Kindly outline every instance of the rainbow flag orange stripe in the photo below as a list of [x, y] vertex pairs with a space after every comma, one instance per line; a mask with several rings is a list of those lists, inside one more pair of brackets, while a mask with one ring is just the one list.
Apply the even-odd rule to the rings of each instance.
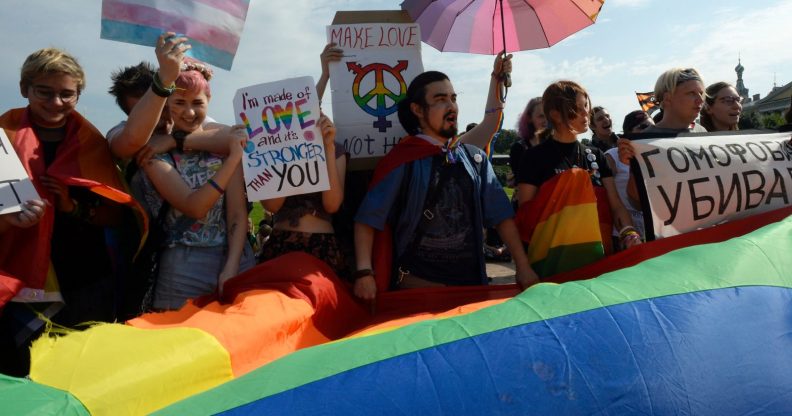
[[576, 168], [561, 173], [541, 186], [535, 200], [521, 206], [518, 216], [518, 225], [524, 240], [529, 242], [527, 253], [532, 266], [540, 277], [546, 277], [577, 268], [603, 258], [605, 252], [601, 236], [596, 197], [588, 172]]

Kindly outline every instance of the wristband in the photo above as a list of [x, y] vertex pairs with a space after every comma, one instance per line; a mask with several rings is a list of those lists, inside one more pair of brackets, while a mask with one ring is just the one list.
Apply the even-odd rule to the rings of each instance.
[[152, 92], [161, 97], [166, 98], [173, 94], [176, 88], [175, 83], [172, 84], [168, 87], [163, 86], [158, 74], [156, 71], [153, 76], [153, 80], [151, 86]]
[[211, 178], [207, 180], [207, 183], [213, 187], [216, 191], [222, 195], [225, 191], [223, 188], [212, 179]]
[[485, 110], [485, 114], [495, 113], [501, 111], [505, 108], [502, 106], [499, 107], [495, 107]]
[[184, 150], [184, 144], [186, 137], [188, 134], [187, 132], [180, 130], [174, 130], [171, 135], [173, 138], [176, 144], [176, 148], [179, 152], [183, 152]]
[[353, 274], [353, 279], [355, 280], [371, 275], [369, 276], [374, 276], [374, 274], [373, 270], [369, 269], [362, 269], [355, 271]]

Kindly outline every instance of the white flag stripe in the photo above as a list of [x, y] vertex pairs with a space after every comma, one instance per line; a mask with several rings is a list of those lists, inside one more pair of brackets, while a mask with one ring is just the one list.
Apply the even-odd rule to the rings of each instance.
[[207, 25], [214, 26], [239, 36], [243, 30], [244, 26], [244, 21], [237, 18], [222, 10], [191, 0], [171, 0], [166, 2], [154, 0], [115, 0], [113, 3], [135, 5], [149, 7], [168, 13], [184, 16]]

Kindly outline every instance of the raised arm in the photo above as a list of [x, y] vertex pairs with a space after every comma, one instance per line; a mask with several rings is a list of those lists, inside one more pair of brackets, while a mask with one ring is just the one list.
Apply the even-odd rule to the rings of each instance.
[[[109, 138], [110, 150], [116, 157], [124, 159], [131, 158], [147, 143], [159, 120], [167, 98], [156, 94], [150, 87], [132, 109], [125, 126], [116, 136]], [[180, 37], [175, 37], [173, 32], [163, 33], [159, 38], [155, 50], [159, 66], [156, 76], [163, 87], [170, 87], [178, 76], [185, 51], [190, 49], [191, 45], [183, 44], [188, 38]]]
[[317, 92], [320, 102], [323, 97], [329, 78], [329, 63], [340, 61], [343, 55], [343, 49], [337, 48], [335, 43], [328, 43], [325, 47], [320, 55], [322, 73], [316, 85]]
[[[143, 169], [162, 197], [166, 200], [176, 209], [188, 216], [197, 219], [203, 218], [223, 193], [208, 182], [196, 190], [191, 189], [174, 167], [165, 161], [154, 159], [144, 164]], [[212, 179], [221, 189], [227, 189], [237, 167], [239, 166], [243, 150], [238, 144], [232, 143], [229, 147], [229, 155]]]
[[511, 54], [504, 56], [504, 53], [500, 53], [496, 57], [493, 67], [493, 71], [490, 75], [490, 82], [484, 116], [481, 122], [475, 127], [460, 137], [460, 140], [464, 143], [471, 144], [484, 150], [499, 128], [502, 113], [505, 107], [505, 102], [500, 102], [499, 92], [501, 80], [501, 74], [506, 73], [511, 73], [512, 69]]

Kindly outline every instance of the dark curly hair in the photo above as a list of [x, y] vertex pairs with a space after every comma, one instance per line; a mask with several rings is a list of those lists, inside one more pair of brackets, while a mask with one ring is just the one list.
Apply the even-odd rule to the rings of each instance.
[[138, 98], [142, 97], [149, 88], [153, 81], [153, 76], [156, 70], [150, 63], [143, 61], [134, 66], [125, 67], [113, 72], [111, 76], [112, 84], [108, 92], [115, 97], [116, 102], [119, 106], [126, 114], [130, 114], [131, 108], [126, 108], [126, 98], [131, 97]]

